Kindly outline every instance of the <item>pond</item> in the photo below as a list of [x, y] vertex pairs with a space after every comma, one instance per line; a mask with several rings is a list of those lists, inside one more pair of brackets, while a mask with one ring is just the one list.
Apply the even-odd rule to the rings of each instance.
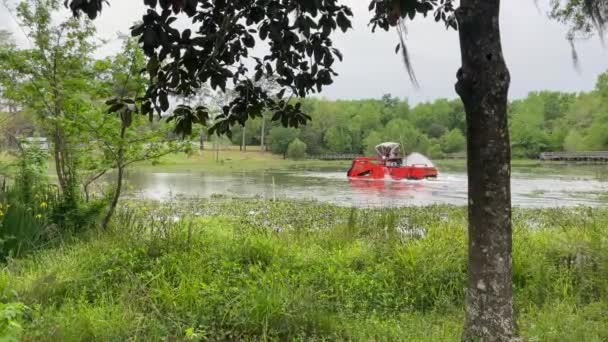
[[[348, 180], [344, 171], [275, 171], [229, 172], [222, 174], [198, 172], [171, 173], [143, 171], [130, 171], [127, 176], [127, 197], [144, 199], [165, 200], [184, 198], [207, 198], [217, 195], [232, 197], [242, 197], [281, 198], [319, 201], [344, 206], [375, 207], [420, 206], [435, 204], [467, 205], [467, 178], [465, 172], [453, 171], [442, 172], [436, 180], [410, 181], [394, 181]], [[541, 174], [526, 170], [514, 170], [512, 180], [513, 205], [523, 207], [546, 207], [599, 206], [608, 203], [608, 180], [588, 175], [576, 176], [569, 172], [565, 174]]]

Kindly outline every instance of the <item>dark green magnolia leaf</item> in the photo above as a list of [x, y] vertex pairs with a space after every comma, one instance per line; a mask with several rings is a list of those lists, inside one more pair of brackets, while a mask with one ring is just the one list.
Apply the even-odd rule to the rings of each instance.
[[110, 106], [115, 104], [118, 103], [119, 99], [117, 98], [113, 98], [111, 99], [110, 99], [106, 101], [106, 105]]
[[243, 42], [245, 46], [249, 48], [253, 48], [255, 45], [255, 40], [253, 37], [253, 36], [246, 34], [243, 38]]
[[281, 99], [283, 98], [286, 90], [284, 87], [283, 89], [281, 89], [277, 95], [278, 98]]
[[416, 13], [416, 9], [417, 8], [413, 7], [409, 9], [408, 9], [407, 13], [410, 20], [413, 20], [415, 17]]
[[340, 61], [343, 61], [343, 56], [341, 52], [337, 49], [333, 48], [332, 50], [335, 55], [337, 56]]
[[160, 104], [160, 109], [163, 111], [167, 111], [169, 108], [168, 94], [165, 92], [160, 92], [158, 97]]
[[108, 113], [117, 113], [121, 111], [125, 108], [125, 104], [121, 102], [111, 105], [108, 109]]
[[343, 32], [346, 32], [349, 28], [353, 27], [351, 25], [350, 19], [349, 21], [346, 16], [343, 12], [340, 12], [337, 17], [337, 24]]
[[138, 36], [139, 36], [144, 33], [145, 27], [143, 24], [139, 24], [132, 27], [131, 28], [131, 34], [133, 37]]

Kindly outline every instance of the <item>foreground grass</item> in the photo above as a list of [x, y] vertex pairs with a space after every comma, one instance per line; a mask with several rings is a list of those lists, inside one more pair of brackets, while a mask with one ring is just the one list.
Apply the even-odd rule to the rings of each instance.
[[[460, 339], [466, 281], [466, 215], [464, 209], [448, 207], [410, 208], [387, 210], [354, 210], [319, 204], [294, 202], [235, 201], [215, 199], [209, 202], [184, 202], [174, 206], [136, 203], [125, 207], [119, 214], [111, 231], [95, 234], [80, 242], [41, 252], [29, 258], [9, 262], [0, 272], [0, 329], [2, 325], [1, 303], [24, 303], [27, 307], [17, 320], [22, 326], [21, 339], [26, 340], [68, 341], [85, 340], [309, 340], [456, 341]], [[555, 210], [517, 210], [514, 216], [514, 285], [521, 333], [531, 341], [604, 341], [608, 339], [608, 209]]]

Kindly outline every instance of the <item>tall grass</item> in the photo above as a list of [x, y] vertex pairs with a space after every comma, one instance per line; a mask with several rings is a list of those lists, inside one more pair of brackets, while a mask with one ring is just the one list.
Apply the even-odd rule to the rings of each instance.
[[[456, 341], [460, 339], [466, 282], [466, 214], [463, 208], [442, 207], [366, 210], [340, 208], [312, 202], [216, 201], [212, 202], [186, 202], [163, 207], [150, 203], [125, 206], [118, 213], [112, 230], [78, 243], [40, 252], [34, 256], [9, 262], [0, 273], [0, 303], [21, 302], [31, 309], [20, 322], [24, 329], [21, 337], [26, 340], [355, 340]], [[516, 210], [514, 217], [514, 285], [520, 329], [525, 338], [534, 341], [602, 341], [608, 339], [608, 250], [607, 242], [608, 209], [571, 209], [565, 210]]]

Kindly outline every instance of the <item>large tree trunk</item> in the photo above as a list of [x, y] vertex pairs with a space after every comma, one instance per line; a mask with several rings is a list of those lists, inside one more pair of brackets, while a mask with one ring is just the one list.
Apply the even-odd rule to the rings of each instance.
[[457, 91], [464, 103], [467, 121], [469, 215], [469, 239], [468, 284], [466, 303], [466, 318], [463, 341], [513, 341], [517, 337], [513, 306], [512, 279], [512, 245], [510, 169], [510, 146], [507, 116], [507, 99], [510, 77], [502, 52], [499, 24], [500, 0], [463, 0], [457, 12], [462, 58], [462, 66], [458, 73]]

